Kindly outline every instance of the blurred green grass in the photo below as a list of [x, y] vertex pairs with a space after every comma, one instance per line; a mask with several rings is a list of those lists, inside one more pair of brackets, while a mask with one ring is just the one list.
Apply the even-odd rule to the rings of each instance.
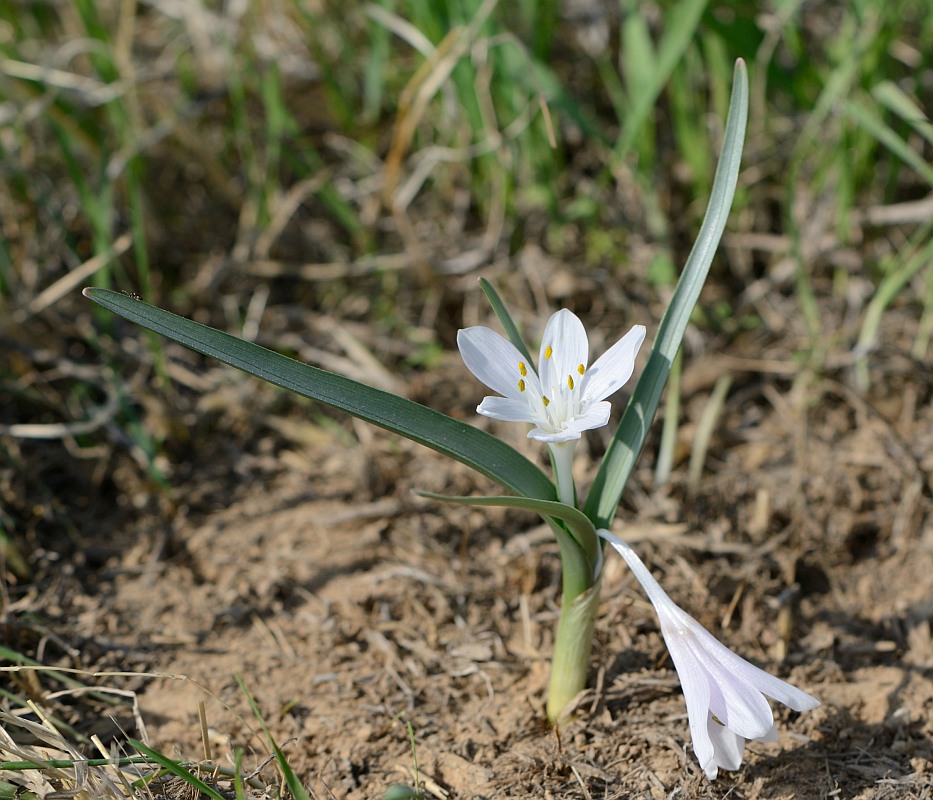
[[[735, 57], [749, 62], [753, 90], [749, 140], [732, 225], [712, 274], [714, 300], [698, 309], [695, 323], [726, 343], [748, 334], [760, 344], [780, 340], [810, 371], [846, 361], [855, 386], [866, 392], [888, 309], [914, 308], [909, 357], [926, 363], [933, 329], [933, 276], [929, 256], [933, 126], [922, 110], [930, 108], [933, 2], [867, 0], [823, 9], [803, 3], [634, 2], [506, 3], [484, 0], [334, 3], [286, 0], [225, 6], [80, 0], [70, 4], [14, 4], [0, 7], [0, 335], [12, 357], [0, 360], [0, 392], [6, 399], [2, 433], [46, 436], [63, 424], [81, 448], [117, 448], [157, 493], [171, 486], [174, 457], [165, 449], [181, 429], [130, 398], [151, 390], [169, 415], [174, 389], [158, 339], [143, 339], [148, 355], [124, 356], [122, 326], [84, 304], [76, 291], [86, 283], [117, 288], [245, 336], [303, 353], [303, 332], [326, 317], [357, 326], [373, 359], [405, 374], [438, 357], [475, 306], [472, 276], [497, 278], [522, 319], [566, 303], [615, 319], [658, 312], [687, 254], [708, 196]], [[32, 513], [24, 502], [1, 517], [13, 565], [16, 532]], [[656, 479], [666, 481], [678, 429], [665, 426]], [[106, 369], [92, 387], [70, 367], [63, 382], [60, 361]], [[53, 496], [41, 474], [14, 494]], [[117, 411], [95, 431], [102, 393]], [[9, 449], [3, 463], [22, 478], [25, 460]], [[669, 419], [679, 415], [676, 379], [666, 406]]]
[[[824, 370], [831, 352], [848, 354], [854, 384], [865, 392], [888, 309], [915, 308], [909, 357], [926, 362], [933, 323], [933, 275], [929, 263], [932, 127], [923, 110], [930, 107], [933, 2], [870, 0], [825, 8], [792, 1], [765, 8], [753, 2], [577, 3], [412, 0], [341, 5], [291, 0], [223, 6], [81, 1], [69, 4], [13, 4], [0, 7], [0, 305], [4, 342], [17, 357], [0, 361], [0, 388], [9, 399], [2, 430], [15, 436], [21, 424], [68, 425], [93, 416], [101, 396], [77, 378], [49, 393], [50, 353], [74, 351], [79, 363], [106, 363], [113, 394], [131, 397], [124, 380], [134, 364], [113, 341], [126, 335], [114, 321], [85, 306], [76, 292], [86, 282], [118, 288], [254, 339], [308, 328], [310, 315], [363, 325], [399, 345], [374, 344], [377, 359], [405, 373], [452, 342], [453, 332], [473, 306], [466, 276], [500, 277], [521, 318], [565, 302], [632, 317], [645, 302], [658, 309], [686, 256], [708, 195], [734, 58], [748, 60], [753, 84], [750, 136], [731, 234], [714, 268], [715, 302], [700, 309], [695, 322], [726, 341], [752, 331], [763, 343], [786, 334], [769, 298], [789, 298], [803, 325], [787, 345], [811, 370]], [[140, 405], [122, 400], [113, 422], [130, 440], [82, 429], [81, 446], [114, 445], [130, 453], [156, 487], [169, 485], [171, 464], [159, 460], [171, 431], [153, 425]], [[146, 339], [145, 383], [169, 404], [171, 382], [159, 341]], [[15, 387], [26, 382], [45, 395], [42, 402]], [[17, 515], [6, 512], [4, 528], [17, 528]], [[533, 267], [516, 267], [531, 252]]]
[[[708, 190], [733, 59], [746, 57], [756, 79], [757, 153], [789, 204], [796, 194], [834, 186], [837, 222], [843, 234], [854, 208], [925, 191], [933, 174], [926, 157], [932, 130], [921, 112], [930, 56], [923, 43], [931, 32], [929, 2], [861, 2], [820, 14], [797, 2], [761, 12], [757, 4], [684, 0], [667, 4], [571, 4], [562, 17], [555, 4], [477, 2], [352, 4], [348, 9], [291, 2], [247, 5], [239, 18], [195, 6], [181, 16], [170, 6], [80, 2], [59, 6], [10, 6], [4, 14], [3, 125], [5, 216], [27, 223], [3, 239], [3, 295], [14, 303], [93, 255], [105, 253], [122, 231], [132, 233], [132, 250], [95, 273], [96, 283], [131, 289], [146, 297], [183, 290], [207, 247], [226, 247], [228, 257], [248, 258], [282, 210], [282, 196], [313, 176], [314, 209], [349, 257], [393, 250], [393, 236], [369, 223], [362, 195], [382, 179], [383, 200], [403, 212], [418, 198], [437, 198], [444, 209], [460, 190], [464, 228], [499, 213], [498, 226], [520, 231], [525, 217], [539, 210], [554, 224], [597, 238], [611, 219], [603, 203], [620, 191], [646, 195], [643, 224], [658, 248], [691, 230]], [[189, 210], [178, 195], [185, 191], [201, 194], [198, 223], [178, 238], [172, 211]], [[44, 247], [27, 247], [28, 221], [42, 219], [49, 240]], [[594, 182], [573, 186], [574, 159], [583, 150]], [[624, 268], [624, 242], [597, 251]], [[230, 226], [219, 240], [214, 222]], [[160, 273], [153, 288], [150, 261]]]
[[[762, 11], [757, 4], [689, 0], [660, 4], [570, 4], [562, 15], [557, 3], [427, 2], [352, 4], [344, 11], [325, 3], [245, 4], [239, 16], [194, 5], [182, 15], [169, 4], [81, 2], [59, 6], [10, 6], [3, 13], [2, 132], [6, 230], [0, 266], [4, 302], [15, 308], [93, 255], [106, 254], [121, 232], [131, 233], [132, 247], [93, 273], [93, 282], [178, 302], [199, 292], [199, 270], [212, 252], [233, 267], [285, 250], [294, 262], [349, 261], [373, 253], [406, 253], [435, 244], [406, 238], [425, 216], [457, 215], [451, 223], [465, 234], [488, 233], [477, 267], [502, 250], [507, 256], [539, 229], [558, 258], [584, 259], [579, 269], [624, 272], [628, 260], [626, 231], [646, 236], [655, 254], [676, 269], [708, 191], [733, 60], [747, 58], [755, 81], [755, 140], [746, 195], [783, 194], [779, 219], [769, 221], [772, 232], [798, 236], [792, 208], [796, 198], [832, 192], [839, 241], [852, 234], [852, 213], [860, 207], [918, 197], [929, 191], [931, 128], [920, 111], [928, 105], [930, 3], [861, 2], [820, 12], [797, 2]], [[627, 221], [611, 199], [619, 194], [632, 197], [641, 215]], [[578, 252], [566, 239], [592, 243]], [[390, 211], [412, 223], [390, 224]]]

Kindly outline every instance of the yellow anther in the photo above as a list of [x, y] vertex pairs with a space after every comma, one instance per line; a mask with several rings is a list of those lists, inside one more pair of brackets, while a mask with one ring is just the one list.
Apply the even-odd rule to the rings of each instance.
[[550, 401], [546, 396], [542, 396], [543, 403], [545, 407], [549, 406], [550, 402]]
[[583, 363], [579, 364], [577, 368], [577, 372], [582, 376], [585, 372], [585, 367]]
[[568, 388], [571, 390], [575, 389], [574, 388], [574, 383], [573, 379], [571, 375], [568, 375]]
[[548, 346], [545, 351], [544, 356], [545, 359], [549, 359], [551, 358], [553, 354], [553, 350], [551, 346]]
[[525, 381], [520, 379], [517, 385], [520, 392], [524, 392], [526, 387]]
[[518, 368], [521, 376], [524, 377], [527, 375], [527, 368], [524, 362], [520, 361], [518, 364]]

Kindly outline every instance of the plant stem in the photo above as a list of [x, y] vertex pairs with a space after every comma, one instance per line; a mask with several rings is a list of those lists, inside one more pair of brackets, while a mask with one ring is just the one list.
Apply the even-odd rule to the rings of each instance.
[[563, 713], [567, 706], [585, 686], [588, 673], [593, 631], [599, 604], [601, 581], [598, 576], [589, 588], [573, 597], [568, 597], [565, 590], [557, 630], [549, 684], [546, 709], [548, 720], [555, 725], [560, 723]]
[[[600, 585], [601, 545], [599, 541], [579, 540], [558, 529], [554, 529], [561, 547], [562, 575], [562, 606], [556, 634], [547, 701], [547, 717], [551, 723], [558, 724], [566, 707], [586, 684], [595, 618], [598, 607]], [[572, 472], [573, 457], [576, 441], [549, 444], [559, 501], [576, 508], [576, 492]]]
[[565, 504], [576, 507], [576, 491], [572, 473], [573, 457], [576, 441], [549, 444], [549, 449], [555, 476], [559, 500]]

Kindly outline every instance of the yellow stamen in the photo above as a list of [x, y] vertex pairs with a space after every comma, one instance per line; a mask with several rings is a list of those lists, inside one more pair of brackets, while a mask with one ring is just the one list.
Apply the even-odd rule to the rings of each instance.
[[518, 368], [521, 376], [524, 377], [527, 375], [527, 368], [525, 363], [520, 361], [518, 364]]
[[525, 381], [520, 379], [517, 385], [520, 392], [524, 392], [526, 387]]
[[542, 396], [543, 403], [545, 407], [549, 406], [550, 402], [550, 401], [546, 396]]
[[585, 372], [585, 367], [582, 363], [578, 365], [577, 369], [578, 373], [582, 376]]
[[553, 350], [551, 346], [548, 346], [545, 351], [544, 356], [545, 359], [549, 359], [551, 358], [553, 354]]
[[571, 390], [575, 389], [574, 388], [574, 383], [573, 379], [571, 375], [568, 375], [568, 388]]

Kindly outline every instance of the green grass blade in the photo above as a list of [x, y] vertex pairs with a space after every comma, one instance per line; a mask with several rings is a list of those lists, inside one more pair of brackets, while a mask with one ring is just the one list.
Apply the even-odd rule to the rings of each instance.
[[724, 407], [733, 378], [731, 373], [725, 372], [718, 379], [706, 405], [701, 414], [694, 437], [689, 461], [687, 487], [693, 493], [699, 485], [710, 444], [716, 425]]
[[627, 75], [629, 86], [642, 85], [642, 89], [632, 97], [630, 107], [622, 122], [622, 131], [615, 147], [615, 154], [622, 157], [632, 147], [677, 64], [693, 38], [708, 0], [682, 0], [667, 16], [668, 27], [658, 48], [656, 59], [650, 70], [643, 70], [641, 76]]
[[933, 125], [928, 117], [912, 98], [908, 95], [894, 82], [885, 80], [874, 87], [871, 92], [874, 99], [908, 124], [918, 133], [924, 137], [929, 143], [933, 144]]
[[246, 696], [251, 708], [261, 727], [270, 745], [279, 768], [293, 800], [310, 800], [309, 796], [300, 782], [280, 747], [276, 743], [268, 728], [257, 703], [240, 675], [236, 675], [235, 678], [240, 688]]
[[140, 755], [113, 759], [109, 758], [89, 759], [74, 758], [70, 759], [52, 759], [40, 761], [0, 761], [0, 771], [20, 771], [38, 769], [66, 769], [73, 768], [77, 765], [90, 767], [103, 766], [125, 766], [143, 764], [151, 764], [153, 760], [150, 756]]
[[748, 77], [744, 62], [740, 59], [736, 64], [733, 88], [721, 158], [716, 171], [709, 205], [695, 243], [661, 324], [647, 364], [601, 465], [587, 499], [583, 512], [599, 527], [609, 527], [635, 461], [643, 446], [674, 359], [678, 351], [724, 229], [736, 187], [744, 140], [748, 105]]
[[878, 142], [911, 167], [926, 180], [933, 187], [933, 168], [924, 159], [921, 155], [911, 148], [910, 144], [893, 129], [877, 116], [874, 109], [868, 108], [865, 103], [849, 101], [845, 106], [846, 113], [864, 130], [876, 138]]
[[227, 800], [221, 794], [176, 762], [159, 752], [134, 739], [127, 739], [128, 743], [139, 752], [158, 764], [167, 771], [183, 780], [202, 794], [214, 800]]
[[491, 283], [484, 278], [480, 278], [480, 284], [481, 288], [504, 330], [508, 339], [519, 351], [530, 365], [534, 368], [535, 363], [519, 331], [505, 305]]
[[246, 791], [243, 776], [243, 757], [244, 753], [243, 748], [239, 747], [235, 749], [234, 760], [234, 793], [236, 800], [246, 800]]
[[[856, 357], [855, 368], [856, 385], [860, 391], [865, 392], [869, 389], [868, 357], [876, 340], [884, 311], [892, 304], [907, 283], [922, 269], [930, 266], [933, 255], [933, 239], [924, 246], [915, 250], [909, 257], [905, 256], [896, 268], [887, 273], [878, 286], [867, 307], [854, 351]], [[929, 225], [920, 231], [924, 238], [929, 235]]]
[[408, 438], [464, 463], [520, 495], [545, 500], [554, 500], [554, 486], [541, 470], [504, 442], [480, 430], [411, 401], [297, 361], [262, 347], [163, 310], [118, 292], [100, 289], [85, 289], [85, 295], [114, 313], [192, 349], [275, 384]]
[[[0, 645], [0, 664], [7, 662], [15, 666], [23, 666], [34, 668], [46, 677], [67, 687], [88, 692], [90, 687], [53, 666], [46, 666], [40, 662], [3, 645]], [[112, 705], [117, 705], [122, 701], [104, 693], [93, 693], [97, 698]]]
[[679, 426], [680, 393], [682, 370], [682, 350], [679, 350], [674, 360], [669, 377], [668, 390], [665, 402], [665, 415], [663, 421], [661, 437], [656, 463], [654, 480], [657, 486], [663, 486], [669, 481], [673, 466]]

